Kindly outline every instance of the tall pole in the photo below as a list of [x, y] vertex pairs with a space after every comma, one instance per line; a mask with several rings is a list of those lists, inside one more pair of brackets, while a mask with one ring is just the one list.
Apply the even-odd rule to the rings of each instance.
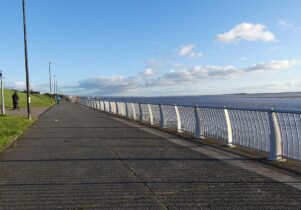
[[50, 60], [49, 63], [49, 80], [50, 94], [52, 92], [52, 88], [51, 79], [51, 64], [52, 64]]
[[56, 76], [54, 73], [53, 86], [53, 91], [55, 95], [56, 93], [56, 89], [55, 84], [56, 80], [55, 82]]
[[0, 72], [1, 86], [1, 94], [2, 98], [1, 96], [2, 100], [2, 115], [5, 115], [5, 107], [4, 92], [3, 82], [3, 78], [2, 69]]
[[27, 41], [27, 37], [26, 20], [25, 2], [25, 0], [22, 0], [23, 12], [23, 20], [24, 38], [24, 42], [25, 60], [26, 78], [27, 97], [27, 109], [28, 119], [32, 120], [31, 119], [31, 113], [30, 102], [31, 104], [30, 97], [30, 90], [29, 75], [28, 58]]
[[57, 80], [56, 83], [56, 94], [58, 94], [58, 89]]

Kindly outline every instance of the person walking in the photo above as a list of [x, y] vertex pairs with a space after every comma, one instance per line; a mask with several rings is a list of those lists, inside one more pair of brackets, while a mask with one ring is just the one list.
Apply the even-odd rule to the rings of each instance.
[[59, 95], [56, 95], [56, 99], [57, 105], [59, 105], [61, 101], [61, 99]]
[[13, 110], [19, 109], [18, 108], [18, 104], [19, 98], [17, 92], [16, 90], [12, 96], [13, 106]]

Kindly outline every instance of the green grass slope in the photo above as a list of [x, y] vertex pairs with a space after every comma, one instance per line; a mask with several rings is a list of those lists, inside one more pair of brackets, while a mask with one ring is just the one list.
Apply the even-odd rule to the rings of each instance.
[[33, 122], [32, 120], [29, 120], [23, 117], [22, 117], [1, 116], [0, 117], [0, 153], [4, 150], [6, 146], [13, 142], [13, 140], [21, 135]]
[[[53, 106], [54, 101], [52, 98], [44, 94], [31, 94], [31, 103], [32, 107], [50, 107], [52, 104]], [[5, 99], [5, 107], [8, 108], [12, 108], [12, 96], [14, 92], [15, 91], [10, 90], [6, 90], [4, 91]], [[19, 108], [26, 107], [27, 100], [26, 93], [20, 92], [18, 92], [19, 100]], [[0, 105], [2, 105], [2, 99], [0, 102]], [[1, 99], [1, 94], [0, 97]]]

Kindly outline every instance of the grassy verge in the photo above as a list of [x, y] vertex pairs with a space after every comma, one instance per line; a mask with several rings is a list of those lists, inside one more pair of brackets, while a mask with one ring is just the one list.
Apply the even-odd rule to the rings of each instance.
[[13, 140], [21, 135], [34, 121], [26, 119], [27, 118], [21, 117], [1, 116], [0, 117], [0, 154], [6, 147], [6, 146], [13, 142]]
[[[32, 107], [49, 107], [53, 105], [54, 103], [54, 99], [44, 94], [31, 94], [31, 103]], [[12, 108], [12, 96], [14, 92], [15, 91], [10, 90], [6, 90], [4, 91], [5, 99], [5, 107], [8, 108]], [[26, 107], [27, 99], [26, 93], [22, 92], [18, 92], [19, 100], [19, 107], [21, 108]], [[2, 105], [0, 100], [0, 106]]]

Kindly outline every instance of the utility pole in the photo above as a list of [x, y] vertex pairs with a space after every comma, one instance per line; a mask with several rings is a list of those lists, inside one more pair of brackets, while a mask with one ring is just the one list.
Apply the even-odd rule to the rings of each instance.
[[53, 86], [53, 91], [55, 95], [56, 93], [56, 86], [55, 88], [56, 83], [55, 78], [56, 80], [56, 75], [54, 73]]
[[1, 96], [2, 100], [2, 115], [5, 115], [5, 105], [4, 94], [3, 79], [3, 74], [1, 69], [0, 73], [1, 87], [1, 94], [2, 98]]
[[31, 113], [30, 102], [31, 104], [30, 95], [30, 91], [29, 74], [28, 58], [27, 41], [27, 37], [26, 20], [25, 2], [25, 0], [22, 0], [23, 16], [23, 21], [24, 39], [24, 44], [25, 60], [26, 78], [27, 97], [27, 109], [28, 119], [32, 120], [31, 119]]
[[56, 83], [56, 94], [58, 94], [58, 89], [57, 80]]
[[52, 64], [50, 60], [49, 63], [49, 80], [50, 94], [52, 92], [52, 88], [51, 79], [51, 64]]

